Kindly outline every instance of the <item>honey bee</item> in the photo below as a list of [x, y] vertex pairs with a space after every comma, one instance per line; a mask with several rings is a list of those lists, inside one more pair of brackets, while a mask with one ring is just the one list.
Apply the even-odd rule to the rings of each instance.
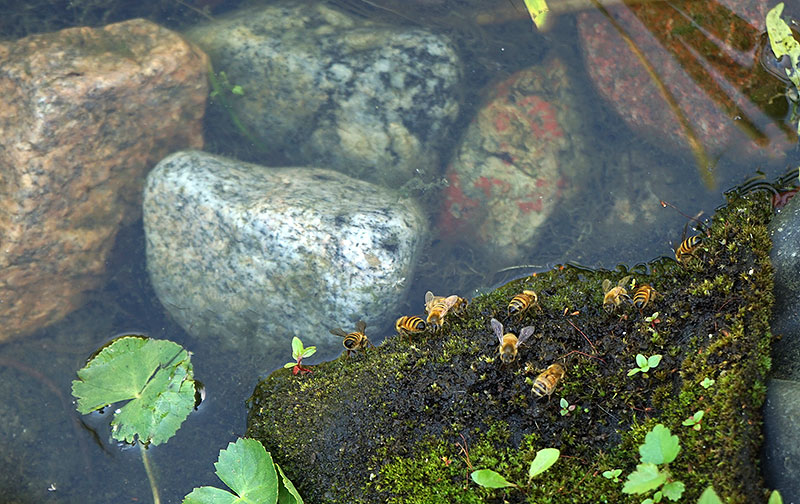
[[434, 296], [432, 292], [428, 291], [425, 296], [425, 307], [427, 314], [426, 322], [434, 331], [438, 331], [441, 326], [448, 311], [462, 299], [456, 295], [452, 295], [447, 297], [438, 296]]
[[408, 336], [410, 341], [410, 334], [424, 331], [426, 327], [425, 321], [417, 316], [403, 316], [396, 320], [395, 328], [399, 334]]
[[538, 375], [535, 380], [533, 385], [532, 392], [539, 397], [546, 395], [550, 397], [559, 381], [565, 376], [565, 370], [564, 366], [558, 363], [555, 363], [550, 365], [547, 369]]
[[695, 252], [702, 242], [702, 235], [696, 235], [682, 240], [680, 244], [675, 249], [675, 258], [678, 263], [685, 264], [691, 257], [695, 257]]
[[374, 347], [365, 334], [366, 324], [363, 320], [359, 320], [356, 324], [356, 332], [347, 333], [340, 328], [330, 329], [331, 334], [344, 338], [343, 343], [344, 348], [347, 350], [347, 357], [349, 358], [351, 352], [359, 350], [364, 351], [366, 350], [367, 346]]
[[449, 311], [456, 315], [460, 316], [465, 312], [467, 307], [469, 303], [466, 299], [459, 297], [457, 299]]
[[493, 329], [500, 343], [499, 348], [500, 357], [503, 363], [507, 364], [514, 361], [518, 352], [518, 347], [528, 339], [534, 330], [534, 326], [527, 326], [521, 329], [518, 337], [510, 333], [503, 334], [503, 325], [497, 320], [492, 317], [491, 324]]
[[533, 290], [525, 290], [520, 294], [514, 296], [508, 305], [508, 315], [519, 314], [520, 319], [531, 305], [536, 305], [538, 302], [538, 295]]
[[609, 279], [605, 279], [602, 284], [604, 295], [603, 306], [604, 310], [608, 313], [612, 312], [621, 304], [623, 300], [629, 300], [630, 298], [627, 293], [625, 286], [631, 278], [630, 276], [626, 276], [619, 281], [616, 286], [612, 287], [612, 283]]
[[633, 295], [632, 303], [639, 311], [643, 310], [646, 305], [657, 295], [657, 291], [647, 284], [644, 284], [637, 288]]

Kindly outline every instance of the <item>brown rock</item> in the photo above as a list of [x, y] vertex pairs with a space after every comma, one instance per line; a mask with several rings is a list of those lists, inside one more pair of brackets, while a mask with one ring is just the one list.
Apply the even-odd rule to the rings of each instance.
[[0, 45], [0, 328], [0, 342], [58, 320], [81, 304], [82, 292], [102, 286], [106, 260], [120, 224], [139, 218], [143, 179], [149, 169], [169, 152], [189, 147], [202, 148], [202, 122], [207, 94], [207, 55], [172, 32], [146, 20], [136, 19], [99, 28], [73, 28], [54, 33], [35, 35]]

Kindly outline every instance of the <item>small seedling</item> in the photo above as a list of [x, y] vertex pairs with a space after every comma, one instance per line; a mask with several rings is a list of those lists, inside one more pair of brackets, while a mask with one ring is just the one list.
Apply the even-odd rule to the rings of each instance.
[[701, 383], [701, 386], [705, 389], [707, 389], [714, 385], [715, 381], [714, 379], [709, 379], [711, 378], [705, 377]]
[[602, 476], [605, 478], [611, 480], [616, 483], [620, 482], [619, 476], [621, 475], [622, 471], [621, 469], [615, 469], [611, 470], [603, 471]]
[[571, 412], [575, 410], [576, 406], [574, 405], [570, 405], [566, 399], [565, 398], [561, 398], [560, 400], [560, 404], [561, 408], [560, 413], [563, 417], [567, 415]]
[[625, 494], [644, 494], [656, 489], [652, 498], [645, 499], [641, 504], [651, 504], [659, 502], [665, 497], [674, 501], [679, 500], [685, 489], [685, 485], [681, 482], [672, 480], [668, 469], [657, 467], [661, 465], [665, 465], [675, 460], [680, 449], [679, 440], [662, 424], [658, 424], [645, 436], [645, 442], [639, 448], [641, 463], [636, 466], [636, 470], [628, 476], [622, 490]]
[[[547, 470], [557, 461], [560, 456], [560, 450], [553, 448], [546, 448], [537, 451], [536, 455], [529, 468], [528, 479], [529, 484], [533, 478]], [[476, 484], [488, 488], [492, 488], [519, 487], [515, 484], [506, 480], [501, 474], [489, 469], [482, 469], [471, 472], [471, 477]]]
[[284, 364], [284, 368], [292, 368], [292, 372], [295, 376], [299, 373], [304, 374], [313, 372], [312, 370], [306, 367], [302, 366], [302, 359], [313, 355], [316, 351], [316, 347], [312, 346], [305, 348], [299, 338], [295, 336], [292, 341], [292, 356], [295, 360], [295, 362], [289, 362]]
[[646, 357], [642, 354], [637, 354], [636, 359], [637, 368], [634, 368], [628, 371], [627, 375], [632, 376], [639, 372], [646, 373], [651, 369], [657, 367], [660, 362], [662, 358], [662, 355], [658, 354], [653, 355], [649, 357]]
[[704, 410], [700, 410], [695, 412], [692, 416], [684, 420], [682, 423], [683, 426], [693, 426], [693, 429], [697, 431], [701, 430], [701, 422], [704, 415]]

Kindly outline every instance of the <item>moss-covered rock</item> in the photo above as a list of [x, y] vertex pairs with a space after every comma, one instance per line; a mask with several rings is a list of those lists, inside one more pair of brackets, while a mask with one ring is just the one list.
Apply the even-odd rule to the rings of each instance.
[[[462, 317], [449, 315], [442, 330], [411, 339], [390, 337], [375, 350], [315, 366], [313, 374], [293, 376], [289, 370], [278, 370], [258, 385], [252, 399], [247, 435], [261, 440], [309, 502], [321, 503], [640, 502], [645, 497], [622, 494], [622, 482], [639, 462], [638, 447], [655, 423], [664, 423], [680, 439], [681, 451], [668, 468], [672, 478], [687, 485], [682, 500], [693, 503], [710, 483], [727, 502], [752, 503], [764, 501], [758, 459], [761, 436], [760, 407], [765, 397], [764, 376], [769, 367], [770, 334], [768, 320], [773, 298], [767, 224], [773, 212], [763, 192], [744, 196], [732, 195], [704, 232], [703, 242], [682, 266], [668, 258], [628, 270], [592, 271], [566, 266], [518, 280], [473, 300]], [[627, 302], [610, 314], [603, 311], [603, 279], [616, 283], [629, 274], [636, 285], [651, 284], [659, 294], [640, 312]], [[489, 321], [495, 316], [516, 334], [523, 326], [534, 325], [535, 334], [520, 347], [516, 361], [503, 365]], [[566, 376], [557, 384], [552, 397], [537, 398], [530, 390], [537, 373], [556, 361], [566, 366]], [[561, 460], [528, 485], [527, 470], [537, 450], [547, 447], [560, 448]], [[479, 487], [468, 477], [473, 469], [492, 468], [521, 487], [493, 490]], [[525, 288], [539, 292], [539, 303], [520, 318], [506, 316], [508, 301]], [[628, 377], [638, 354], [664, 356], [657, 368]], [[681, 423], [699, 409], [705, 412], [698, 431]], [[614, 482], [601, 474], [614, 468], [622, 469], [622, 481]], [[562, 408], [561, 397], [576, 408]]]

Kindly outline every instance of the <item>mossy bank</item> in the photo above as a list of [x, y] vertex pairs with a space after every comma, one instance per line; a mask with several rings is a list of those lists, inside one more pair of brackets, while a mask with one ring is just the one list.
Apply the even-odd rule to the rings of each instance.
[[[758, 459], [761, 436], [760, 408], [765, 396], [764, 377], [770, 366], [769, 350], [772, 337], [767, 323], [773, 300], [767, 224], [773, 212], [766, 194], [759, 192], [744, 196], [733, 194], [703, 230], [703, 241], [683, 266], [668, 258], [627, 270], [592, 271], [566, 266], [515, 281], [471, 301], [465, 315], [448, 317], [439, 333], [424, 332], [410, 339], [392, 335], [374, 350], [314, 366], [311, 375], [293, 375], [289, 369], [278, 370], [258, 385], [251, 400], [247, 435], [262, 441], [309, 502], [322, 503], [641, 502], [644, 497], [622, 494], [623, 481], [639, 462], [638, 447], [654, 424], [663, 423], [679, 437], [681, 450], [669, 467], [672, 478], [687, 485], [681, 501], [693, 503], [710, 483], [727, 503], [765, 502]], [[650, 284], [659, 294], [640, 311], [625, 302], [611, 314], [603, 310], [603, 279], [616, 282], [629, 275], [636, 285]], [[490, 323], [493, 316], [516, 334], [523, 326], [534, 325], [535, 334], [520, 347], [516, 361], [503, 365]], [[538, 373], [557, 361], [567, 369], [551, 397], [538, 398], [530, 389]], [[527, 469], [538, 448], [559, 448], [561, 457], [552, 468], [527, 485]], [[521, 488], [487, 490], [469, 480], [471, 470], [493, 468]], [[525, 288], [538, 292], [540, 301], [520, 318], [507, 316], [507, 303]], [[637, 354], [664, 356], [656, 368], [629, 376]], [[705, 411], [699, 430], [681, 423], [699, 410]], [[603, 471], [621, 469], [620, 482], [602, 476]]]

